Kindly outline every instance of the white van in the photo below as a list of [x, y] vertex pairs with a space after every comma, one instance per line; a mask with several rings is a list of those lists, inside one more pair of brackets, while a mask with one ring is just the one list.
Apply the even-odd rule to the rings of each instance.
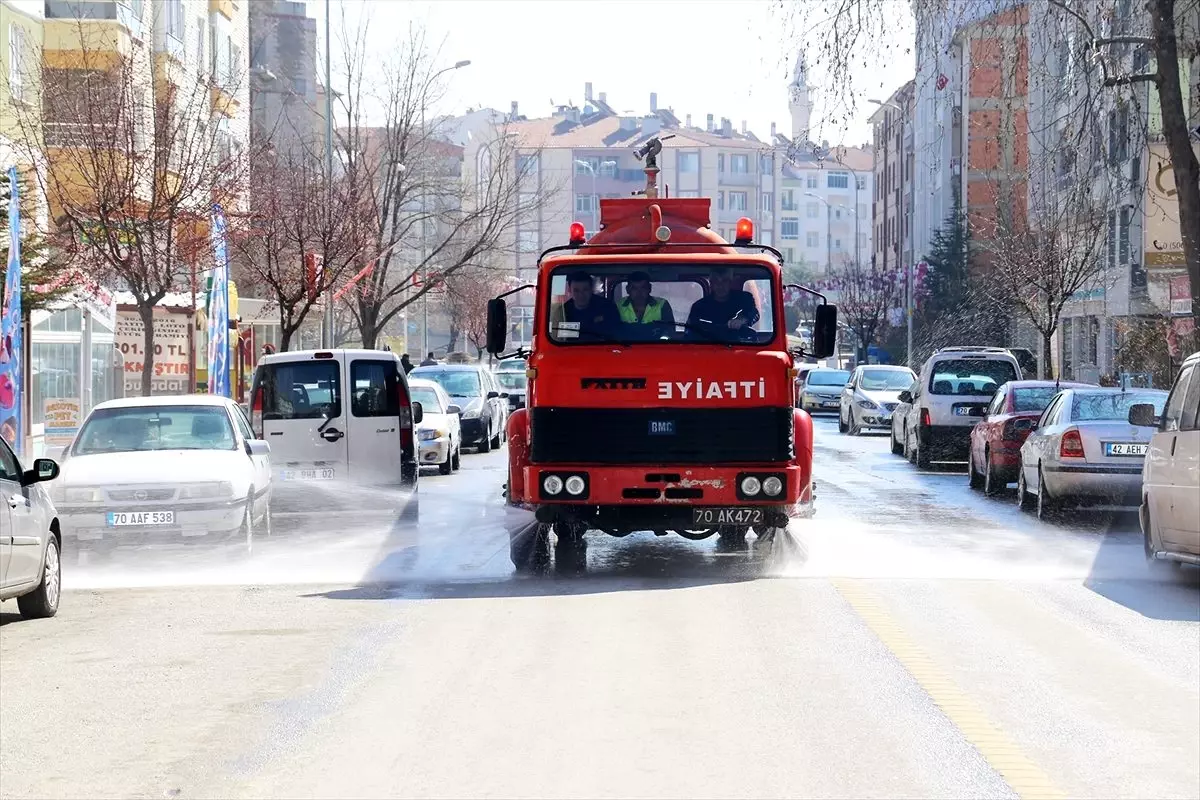
[[1128, 414], [1131, 424], [1155, 425], [1158, 429], [1152, 436], [1143, 466], [1143, 494], [1140, 517], [1147, 557], [1200, 565], [1200, 351], [1187, 356], [1174, 382], [1161, 419], [1155, 419], [1153, 405], [1133, 406]]
[[404, 368], [395, 353], [377, 350], [347, 349], [285, 352], [264, 356], [257, 366], [250, 402], [251, 423], [257, 437], [267, 441], [271, 448], [276, 510], [337, 510], [347, 508], [402, 508], [407, 516], [416, 515], [419, 471], [413, 432], [422, 415], [419, 404], [412, 404]]

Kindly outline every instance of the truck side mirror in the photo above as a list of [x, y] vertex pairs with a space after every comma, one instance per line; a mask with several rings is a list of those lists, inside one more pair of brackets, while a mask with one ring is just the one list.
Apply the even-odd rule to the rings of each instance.
[[492, 356], [498, 356], [504, 351], [506, 343], [507, 327], [507, 314], [506, 303], [503, 298], [496, 298], [488, 301], [487, 310], [486, 341], [486, 349]]
[[837, 309], [835, 305], [823, 304], [816, 307], [812, 336], [812, 356], [818, 359], [826, 358], [834, 354], [836, 348], [837, 330]]

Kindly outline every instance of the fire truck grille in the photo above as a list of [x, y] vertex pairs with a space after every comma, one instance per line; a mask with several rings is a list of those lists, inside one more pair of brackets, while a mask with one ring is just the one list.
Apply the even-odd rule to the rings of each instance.
[[531, 458], [533, 463], [624, 464], [690, 464], [707, 465], [723, 463], [779, 462], [791, 460], [794, 453], [792, 408], [700, 409], [616, 409], [539, 407], [531, 411]]

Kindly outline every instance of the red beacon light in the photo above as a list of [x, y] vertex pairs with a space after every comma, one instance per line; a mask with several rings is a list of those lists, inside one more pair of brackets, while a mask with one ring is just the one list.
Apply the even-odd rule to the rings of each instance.
[[736, 224], [735, 241], [736, 244], [748, 244], [752, 242], [754, 233], [752, 220], [744, 217], [738, 220]]
[[569, 245], [582, 245], [586, 240], [586, 231], [584, 225], [580, 222], [574, 222], [570, 225], [569, 232]]

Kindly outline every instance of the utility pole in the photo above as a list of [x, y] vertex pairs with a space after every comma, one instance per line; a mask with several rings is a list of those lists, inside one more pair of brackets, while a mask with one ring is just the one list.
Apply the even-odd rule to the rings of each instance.
[[[331, 65], [331, 1], [325, 0], [325, 96], [326, 134], [325, 146], [326, 174], [326, 213], [328, 221], [332, 219], [333, 209], [333, 143]], [[321, 340], [323, 349], [333, 348], [334, 334], [332, 286], [324, 286], [324, 309]], [[323, 258], [321, 284], [325, 283], [324, 272], [328, 267]]]

